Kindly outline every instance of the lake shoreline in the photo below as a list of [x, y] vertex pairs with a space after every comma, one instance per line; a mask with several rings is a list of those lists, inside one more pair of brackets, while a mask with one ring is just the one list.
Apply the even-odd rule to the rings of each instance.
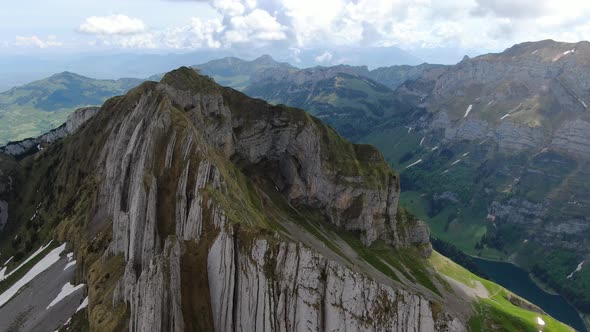
[[[484, 272], [488, 275], [489, 279], [508, 289], [510, 291], [522, 297], [528, 301], [538, 306], [543, 310], [555, 318], [581, 331], [590, 331], [582, 313], [563, 296], [559, 293], [555, 294], [548, 292], [533, 279], [528, 271], [519, 266], [513, 262], [486, 258], [472, 255], [465, 253], [474, 260], [475, 264]], [[561, 305], [555, 304], [561, 301]]]
[[[463, 251], [466, 255], [472, 258], [480, 259], [493, 262], [502, 263], [506, 263], [511, 264], [525, 271], [527, 271], [532, 282], [533, 282], [542, 290], [548, 294], [553, 295], [560, 296], [564, 296], [537, 278], [530, 272], [523, 267], [511, 260], [506, 260], [496, 259], [479, 256], [474, 255]], [[582, 314], [581, 312], [578, 313]]]

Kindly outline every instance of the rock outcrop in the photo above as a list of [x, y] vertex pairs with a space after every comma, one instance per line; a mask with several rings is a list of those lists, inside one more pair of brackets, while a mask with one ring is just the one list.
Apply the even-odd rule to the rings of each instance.
[[564, 122], [556, 131], [549, 146], [553, 149], [561, 152], [585, 159], [590, 159], [590, 122], [579, 119]]
[[[207, 261], [211, 292], [222, 296], [212, 299], [212, 305], [215, 329], [221, 331], [237, 330], [242, 331], [274, 330], [283, 331], [334, 331], [351, 329], [357, 331], [373, 330], [408, 331], [461, 331], [465, 329], [460, 322], [449, 317], [441, 317], [434, 313], [430, 303], [419, 296], [380, 284], [327, 259], [315, 252], [295, 243], [282, 242], [274, 246], [265, 240], [258, 240], [245, 252], [233, 232], [221, 231], [211, 247]], [[242, 295], [254, 292], [255, 297]]]

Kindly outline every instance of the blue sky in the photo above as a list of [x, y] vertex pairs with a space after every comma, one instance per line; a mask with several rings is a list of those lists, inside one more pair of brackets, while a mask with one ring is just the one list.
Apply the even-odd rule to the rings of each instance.
[[4, 54], [16, 54], [96, 52], [115, 50], [131, 52], [185, 52], [203, 49], [246, 49], [272, 47], [290, 50], [295, 58], [302, 49], [317, 48], [322, 61], [327, 63], [337, 61], [329, 56], [331, 49], [336, 47], [395, 46], [411, 51], [446, 49], [463, 49], [478, 53], [501, 50], [521, 41], [552, 39], [571, 42], [590, 39], [590, 1], [564, 0], [560, 1], [538, 0], [243, 0], [54, 0], [50, 1], [22, 0], [5, 3], [0, 14], [0, 51]]

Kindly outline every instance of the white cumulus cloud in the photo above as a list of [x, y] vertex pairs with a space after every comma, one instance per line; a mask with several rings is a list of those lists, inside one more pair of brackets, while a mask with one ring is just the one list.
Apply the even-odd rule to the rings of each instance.
[[185, 24], [163, 30], [146, 32], [130, 35], [105, 35], [99, 36], [99, 40], [92, 46], [105, 46], [126, 48], [149, 49], [187, 49], [210, 48], [219, 48], [223, 46], [220, 40], [222, 34], [225, 28], [220, 19], [203, 20], [197, 17], [195, 17]]
[[119, 14], [118, 15], [102, 16], [93, 16], [86, 18], [84, 22], [79, 27], [79, 31], [85, 33], [90, 34], [113, 35], [127, 35], [140, 33], [146, 31], [146, 26], [142, 20]]
[[319, 63], [330, 63], [331, 59], [332, 61], [333, 55], [329, 52], [325, 51], [325, 52], [315, 57], [315, 61]]
[[[175, 13], [175, 3], [197, 2], [195, 13], [187, 15], [185, 21], [176, 21], [158, 29], [158, 19], [141, 16], [147, 21], [122, 15], [88, 17], [79, 27], [79, 31], [90, 34], [96, 45], [129, 48], [170, 49], [235, 48], [237, 53], [254, 48], [280, 49], [293, 54], [294, 61], [308, 57], [321, 63], [338, 63], [344, 61], [339, 50], [358, 47], [399, 47], [421, 57], [437, 58], [437, 49], [450, 52], [459, 60], [463, 55], [462, 50], [479, 53], [502, 50], [516, 43], [533, 40], [552, 39], [571, 42], [588, 39], [590, 35], [590, 1], [568, 0], [555, 1], [547, 0], [158, 0], [169, 1], [170, 13], [155, 13], [155, 15]], [[27, 42], [47, 47], [51, 44], [30, 40]], [[334, 56], [330, 59], [321, 52], [325, 50]], [[457, 56], [449, 50], [457, 50]]]
[[230, 20], [230, 28], [225, 34], [225, 39], [229, 44], [261, 41], [273, 41], [286, 39], [285, 28], [277, 21], [275, 17], [271, 16], [266, 10], [256, 9], [244, 16], [233, 16]]

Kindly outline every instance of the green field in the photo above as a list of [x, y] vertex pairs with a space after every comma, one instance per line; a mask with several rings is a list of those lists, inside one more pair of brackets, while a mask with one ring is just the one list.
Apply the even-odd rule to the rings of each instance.
[[116, 95], [124, 94], [127, 90], [140, 84], [143, 80], [133, 79], [107, 80], [96, 80], [71, 73], [65, 72], [0, 93], [0, 146], [10, 141], [17, 141], [27, 138], [39, 136], [63, 124], [69, 115], [78, 108], [88, 106], [100, 106], [107, 99]]
[[451, 243], [461, 250], [467, 253], [492, 259], [507, 259], [505, 254], [495, 249], [486, 247], [481, 249], [476, 249], [475, 247], [487, 230], [485, 215], [478, 214], [469, 207], [457, 207], [454, 205], [449, 205], [432, 218], [428, 216], [429, 203], [424, 194], [415, 191], [401, 192], [400, 205], [428, 224], [434, 236], [446, 242]]

